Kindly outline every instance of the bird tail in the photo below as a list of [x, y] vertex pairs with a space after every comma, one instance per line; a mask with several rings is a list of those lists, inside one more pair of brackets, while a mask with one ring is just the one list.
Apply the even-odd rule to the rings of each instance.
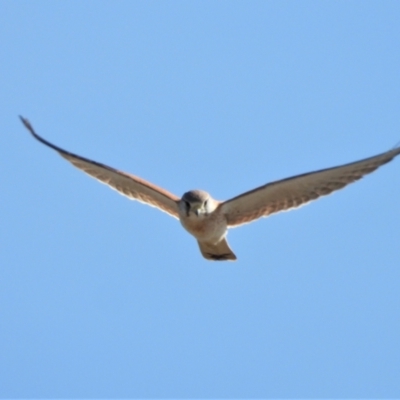
[[237, 258], [230, 248], [225, 237], [221, 241], [215, 244], [207, 242], [198, 241], [199, 248], [204, 258], [214, 261], [224, 261], [229, 260], [233, 261], [237, 259]]

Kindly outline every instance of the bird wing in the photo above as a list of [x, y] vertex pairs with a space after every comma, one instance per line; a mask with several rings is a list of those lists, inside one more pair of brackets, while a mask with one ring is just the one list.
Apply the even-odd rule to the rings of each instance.
[[71, 163], [76, 167], [84, 172], [128, 197], [158, 208], [176, 218], [179, 218], [177, 202], [179, 198], [171, 193], [147, 181], [133, 175], [120, 171], [108, 166], [85, 158], [66, 151], [59, 147], [54, 145], [41, 137], [36, 133], [28, 120], [22, 117], [20, 117], [24, 125], [37, 140], [49, 147], [57, 151], [60, 155]]
[[235, 226], [250, 222], [258, 218], [268, 216], [274, 213], [287, 210], [298, 207], [322, 196], [327, 195], [352, 183], [375, 170], [384, 164], [389, 162], [398, 155], [400, 154], [400, 148], [398, 147], [379, 155], [344, 165], [312, 172], [273, 182], [242, 194], [224, 202], [220, 205], [222, 213], [226, 215], [228, 226]]

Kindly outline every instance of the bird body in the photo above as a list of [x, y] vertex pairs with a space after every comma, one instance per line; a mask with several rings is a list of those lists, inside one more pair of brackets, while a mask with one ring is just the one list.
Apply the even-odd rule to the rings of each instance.
[[269, 183], [235, 197], [226, 201], [218, 201], [212, 198], [207, 192], [200, 190], [194, 190], [184, 193], [181, 199], [175, 195], [143, 179], [69, 152], [47, 141], [37, 134], [27, 119], [20, 117], [24, 125], [37, 140], [56, 151], [77, 168], [128, 197], [158, 208], [179, 220], [184, 228], [197, 239], [200, 251], [205, 259], [212, 260], [236, 260], [236, 256], [229, 247], [226, 238], [228, 228], [238, 226], [275, 213], [298, 207], [352, 183], [387, 163], [400, 154], [400, 148], [398, 147], [378, 155], [355, 162], [336, 167], [316, 171]]
[[204, 241], [209, 241], [215, 243], [219, 241], [225, 236], [227, 229], [227, 222], [225, 217], [223, 214], [216, 211], [220, 203], [210, 197], [208, 193], [200, 190], [193, 190], [184, 194], [178, 203], [179, 213], [179, 218], [182, 225], [187, 231], [198, 239]]
[[236, 260], [236, 257], [230, 248], [225, 238], [228, 228], [226, 215], [218, 210], [222, 203], [213, 199], [207, 192], [200, 190], [191, 190], [183, 195], [181, 200], [178, 202], [179, 212], [179, 218], [182, 225], [186, 230], [198, 240], [199, 247], [202, 254], [206, 259], [213, 260]]

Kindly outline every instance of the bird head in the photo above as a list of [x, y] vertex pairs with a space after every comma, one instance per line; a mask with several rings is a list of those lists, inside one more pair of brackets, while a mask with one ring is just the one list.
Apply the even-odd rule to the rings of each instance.
[[207, 192], [200, 190], [192, 190], [185, 193], [179, 202], [179, 206], [186, 214], [188, 216], [193, 212], [197, 217], [206, 215], [213, 211], [215, 207], [213, 207], [213, 200]]

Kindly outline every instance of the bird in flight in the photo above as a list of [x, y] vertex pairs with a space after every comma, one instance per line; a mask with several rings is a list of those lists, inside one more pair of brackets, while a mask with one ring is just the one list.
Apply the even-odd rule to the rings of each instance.
[[237, 258], [229, 246], [226, 237], [228, 228], [235, 227], [278, 212], [298, 207], [318, 198], [338, 190], [372, 172], [381, 166], [389, 162], [400, 154], [400, 146], [378, 155], [348, 164], [303, 174], [266, 184], [225, 201], [218, 201], [212, 198], [209, 193], [202, 190], [191, 190], [183, 194], [181, 198], [143, 179], [69, 152], [49, 142], [37, 134], [27, 119], [20, 117], [23, 124], [37, 140], [56, 151], [64, 158], [76, 167], [94, 178], [132, 199], [142, 202], [159, 209], [178, 219], [184, 228], [197, 239], [200, 251], [204, 258], [215, 261], [236, 260]]

